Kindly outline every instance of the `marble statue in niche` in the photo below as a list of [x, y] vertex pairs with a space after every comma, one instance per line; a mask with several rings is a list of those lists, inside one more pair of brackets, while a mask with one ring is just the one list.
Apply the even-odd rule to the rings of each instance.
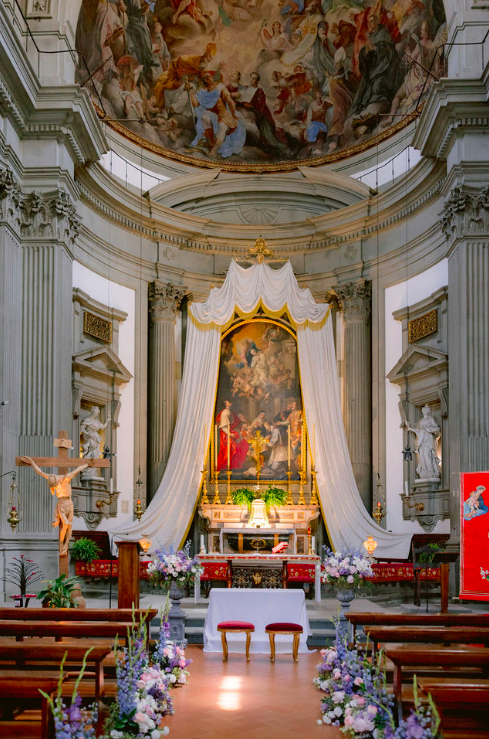
[[420, 479], [434, 479], [438, 480], [440, 477], [440, 460], [437, 455], [437, 443], [440, 433], [440, 428], [433, 417], [431, 409], [429, 405], [422, 406], [422, 417], [419, 421], [416, 428], [412, 428], [406, 423], [404, 427], [408, 431], [416, 434], [416, 443], [417, 447], [416, 452], [418, 456], [418, 464], [416, 470], [417, 474]]

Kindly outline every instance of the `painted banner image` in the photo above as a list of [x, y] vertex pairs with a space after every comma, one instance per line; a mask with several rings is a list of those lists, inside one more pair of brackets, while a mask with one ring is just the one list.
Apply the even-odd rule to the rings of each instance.
[[476, 473], [465, 473], [461, 475], [461, 572], [460, 599], [489, 600], [489, 471]]
[[298, 480], [301, 455], [303, 414], [295, 336], [276, 322], [258, 319], [241, 324], [222, 339], [216, 410], [214, 423], [215, 447], [214, 466], [223, 480], [230, 468], [232, 480], [256, 480], [258, 467], [261, 480], [287, 480], [287, 471], [290, 467], [292, 480]]

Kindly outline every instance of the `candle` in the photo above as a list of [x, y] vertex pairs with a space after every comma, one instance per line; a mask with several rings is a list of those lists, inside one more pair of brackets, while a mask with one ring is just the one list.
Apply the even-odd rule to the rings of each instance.
[[288, 436], [288, 470], [290, 473], [291, 465], [291, 458], [290, 429], [290, 423], [287, 428]]
[[409, 496], [409, 488], [408, 481], [405, 481], [404, 485], [405, 491], [405, 497], [408, 498]]
[[315, 452], [315, 424], [313, 424], [313, 465], [315, 462], [316, 457]]
[[204, 426], [203, 438], [204, 452], [204, 464], [206, 464], [206, 443], [207, 431], [207, 427], [205, 423]]
[[377, 508], [379, 509], [381, 508], [381, 504], [379, 500], [377, 503]]
[[312, 547], [312, 552], [315, 553], [316, 545], [316, 537], [314, 536], [312, 536], [312, 542], [311, 549]]
[[113, 494], [113, 478], [110, 478], [110, 494]]
[[204, 539], [204, 535], [202, 533], [200, 536], [200, 549], [201, 551], [205, 549]]
[[215, 441], [214, 458], [214, 462], [215, 469], [217, 472], [217, 468], [218, 448], [218, 428], [216, 423], [215, 428]]
[[311, 529], [312, 528], [308, 527], [307, 532], [308, 535], [312, 534], [311, 533]]
[[139, 506], [141, 505], [141, 501], [138, 497], [136, 505]]
[[228, 423], [227, 429], [227, 433], [228, 437], [227, 442], [227, 468], [229, 472], [230, 470], [230, 463], [231, 455], [230, 457], [231, 449], [231, 439], [230, 430], [230, 426]]

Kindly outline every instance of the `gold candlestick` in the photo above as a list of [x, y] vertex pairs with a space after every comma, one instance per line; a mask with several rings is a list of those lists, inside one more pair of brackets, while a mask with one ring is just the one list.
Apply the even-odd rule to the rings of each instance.
[[215, 491], [213, 500], [212, 504], [215, 505], [221, 505], [221, 501], [219, 495], [219, 491], [218, 478], [216, 474], [215, 483]]
[[308, 543], [308, 552], [310, 555], [313, 554], [312, 547], [312, 539], [311, 528], [309, 527], [307, 531]]
[[298, 505], [306, 505], [306, 503], [304, 495], [304, 488], [306, 481], [306, 475], [305, 471], [301, 470], [300, 471], [300, 493], [298, 503]]
[[317, 473], [314, 467], [312, 467], [311, 471], [312, 485], [310, 503], [310, 505], [318, 505], [319, 503], [317, 493]]
[[231, 505], [233, 504], [233, 500], [231, 496], [231, 470], [227, 470], [227, 492], [226, 496], [225, 505]]
[[291, 492], [291, 473], [290, 469], [287, 473], [288, 481], [287, 486], [288, 484], [288, 496], [286, 501], [286, 505], [293, 505], [293, 500]]
[[205, 465], [202, 471], [203, 479], [202, 477], [201, 498], [201, 505], [208, 504], [210, 503], [208, 496], [207, 485], [207, 466]]

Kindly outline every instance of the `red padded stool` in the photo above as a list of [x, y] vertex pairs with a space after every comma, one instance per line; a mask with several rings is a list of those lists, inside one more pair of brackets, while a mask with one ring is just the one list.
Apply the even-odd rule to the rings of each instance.
[[228, 648], [226, 636], [227, 632], [232, 633], [246, 633], [246, 660], [250, 661], [249, 650], [251, 639], [251, 634], [255, 629], [254, 625], [251, 623], [243, 621], [226, 621], [218, 624], [217, 630], [221, 633], [221, 637], [223, 649], [223, 661], [228, 661]]
[[275, 635], [293, 635], [293, 645], [292, 649], [294, 662], [298, 662], [298, 651], [300, 639], [300, 636], [303, 632], [303, 627], [299, 624], [287, 622], [270, 623], [266, 627], [265, 632], [269, 634], [271, 652], [270, 657], [271, 661], [275, 662]]

